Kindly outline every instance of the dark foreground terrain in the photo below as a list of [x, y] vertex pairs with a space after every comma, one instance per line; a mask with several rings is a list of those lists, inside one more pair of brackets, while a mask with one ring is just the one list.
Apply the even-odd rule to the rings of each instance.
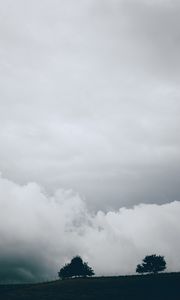
[[64, 300], [87, 300], [93, 299], [101, 300], [99, 299], [118, 300], [139, 300], [143, 299], [147, 300], [151, 299], [156, 300], [162, 299], [163, 300], [180, 300], [180, 273], [173, 273], [165, 274], [167, 273], [157, 275], [131, 276], [88, 278], [90, 279], [72, 279], [60, 281], [49, 282], [49, 283], [25, 285], [0, 285], [0, 300], [7, 300], [57, 300], [55, 299]]

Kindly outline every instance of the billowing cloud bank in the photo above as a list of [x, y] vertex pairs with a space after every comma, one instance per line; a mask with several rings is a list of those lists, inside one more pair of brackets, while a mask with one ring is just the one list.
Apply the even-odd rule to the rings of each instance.
[[140, 204], [130, 209], [122, 208], [117, 211], [110, 211], [106, 213], [99, 211], [93, 214], [88, 211], [84, 202], [76, 195], [69, 191], [57, 190], [53, 196], [49, 196], [35, 183], [29, 183], [28, 185], [22, 186], [1, 177], [0, 180], [0, 280], [12, 280], [25, 281], [41, 280], [52, 277], [55, 277], [60, 266], [77, 254], [81, 255], [95, 270], [97, 275], [122, 274], [134, 273], [136, 266], [146, 254], [150, 254], [155, 253], [165, 255], [167, 262], [169, 271], [173, 271], [180, 270], [180, 224], [179, 220], [180, 210], [180, 201], [175, 201], [164, 205]]

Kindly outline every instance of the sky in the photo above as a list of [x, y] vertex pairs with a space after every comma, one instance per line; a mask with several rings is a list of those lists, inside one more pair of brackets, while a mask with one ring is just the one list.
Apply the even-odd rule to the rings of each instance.
[[134, 272], [136, 264], [148, 253], [159, 253], [166, 256], [169, 270], [180, 270], [178, 255], [180, 248], [177, 238], [180, 233], [180, 224], [177, 213], [180, 209], [180, 124], [179, 120], [180, 108], [180, 20], [180, 4], [178, 0], [35, 0], [28, 1], [18, 0], [0, 1], [0, 173], [0, 280], [39, 280], [49, 276], [56, 276], [58, 267], [71, 259], [73, 255], [79, 254], [90, 263], [98, 274], [129, 274]]

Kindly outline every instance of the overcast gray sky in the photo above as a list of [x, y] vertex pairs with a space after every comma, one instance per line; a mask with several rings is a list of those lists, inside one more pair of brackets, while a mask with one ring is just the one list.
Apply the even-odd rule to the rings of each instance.
[[[180, 100], [180, 2], [176, 0], [35, 0], [28, 1], [19, 0], [0, 0], [0, 154], [0, 170], [2, 174], [1, 180], [17, 186], [18, 192], [27, 187], [29, 182], [35, 182], [39, 189], [43, 189], [45, 199], [51, 199], [57, 190], [72, 190], [90, 211], [98, 214], [98, 210], [106, 212], [124, 207], [130, 208], [141, 203], [161, 205], [179, 201], [180, 183]], [[4, 199], [8, 198], [8, 189], [6, 184], [2, 191]], [[32, 207], [38, 206], [38, 197], [35, 197], [36, 201], [32, 200]], [[11, 205], [8, 201], [6, 215], [11, 209]], [[65, 261], [63, 254], [59, 260]], [[23, 223], [19, 223], [20, 229]]]
[[179, 133], [180, 93], [180, 30], [179, 26], [180, 12], [180, 1], [158, 1], [138, 0], [134, 1], [108, 0], [78, 0], [8, 1], [0, 1], [0, 36], [1, 40], [0, 99], [1, 106], [0, 117], [1, 128], [0, 139], [0, 168], [3, 176], [19, 183], [35, 181], [43, 185], [51, 193], [55, 188], [61, 187], [76, 190], [95, 208], [118, 207], [124, 205], [130, 205], [141, 202], [167, 202], [178, 199], [180, 171], [179, 166], [180, 157], [179, 153], [180, 137]]

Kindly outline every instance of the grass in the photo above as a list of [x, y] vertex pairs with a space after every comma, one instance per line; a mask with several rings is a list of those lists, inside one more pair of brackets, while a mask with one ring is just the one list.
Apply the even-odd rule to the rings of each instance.
[[60, 280], [52, 282], [37, 284], [15, 285], [0, 285], [0, 299], [3, 300], [74, 300], [101, 300], [99, 299], [107, 300], [143, 300], [141, 299], [152, 300], [180, 300], [180, 273], [163, 273], [165, 274], [151, 275], [137, 275], [131, 276], [109, 277], [97, 277], [86, 279], [81, 278], [77, 279]]

